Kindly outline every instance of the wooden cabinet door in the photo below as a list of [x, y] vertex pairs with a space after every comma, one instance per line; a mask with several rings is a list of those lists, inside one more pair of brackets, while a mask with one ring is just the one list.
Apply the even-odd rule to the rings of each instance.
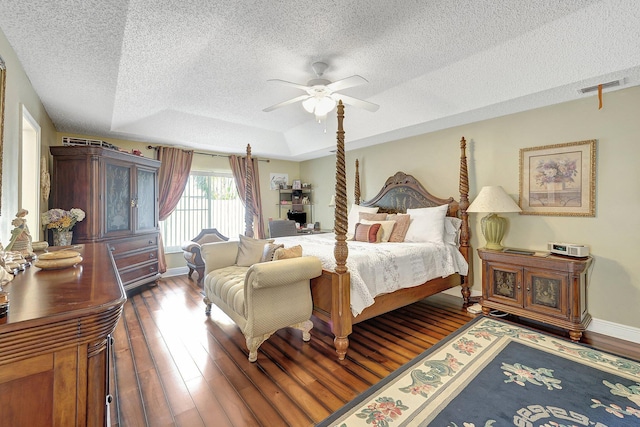
[[135, 226], [135, 232], [152, 231], [158, 229], [158, 213], [157, 209], [158, 203], [157, 174], [156, 170], [139, 167], [136, 168], [136, 180], [134, 188], [134, 201], [133, 206], [134, 217], [136, 221]]
[[133, 179], [131, 166], [119, 162], [105, 161], [104, 223], [105, 228], [104, 231], [105, 236], [116, 236], [131, 233], [133, 229], [132, 224], [132, 185]]
[[526, 290], [525, 295], [525, 308], [532, 311], [557, 317], [568, 318], [568, 277], [567, 273], [551, 270], [537, 269], [531, 270], [524, 268], [524, 278]]
[[523, 276], [522, 268], [516, 267], [512, 265], [491, 262], [486, 264], [487, 271], [485, 272], [486, 278], [484, 285], [483, 294], [484, 299], [512, 306], [519, 307], [523, 307], [523, 294], [522, 290]]

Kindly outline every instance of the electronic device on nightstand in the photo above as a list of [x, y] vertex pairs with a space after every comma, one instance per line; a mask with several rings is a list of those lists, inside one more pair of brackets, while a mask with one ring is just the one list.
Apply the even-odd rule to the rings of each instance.
[[547, 247], [548, 251], [554, 254], [557, 254], [575, 257], [580, 257], [580, 258], [589, 256], [589, 249], [587, 246], [574, 244], [570, 243], [565, 243], [549, 242]]

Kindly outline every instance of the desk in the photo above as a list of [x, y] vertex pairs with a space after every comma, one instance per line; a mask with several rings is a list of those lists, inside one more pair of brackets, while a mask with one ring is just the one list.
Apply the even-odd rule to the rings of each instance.
[[110, 337], [121, 315], [126, 298], [123, 288], [115, 272], [113, 260], [105, 243], [78, 245], [83, 261], [75, 267], [46, 271], [33, 266], [17, 274], [12, 281], [2, 288], [9, 294], [10, 304], [8, 314], [0, 320], [0, 424], [10, 426], [105, 426], [109, 377], [108, 366]]

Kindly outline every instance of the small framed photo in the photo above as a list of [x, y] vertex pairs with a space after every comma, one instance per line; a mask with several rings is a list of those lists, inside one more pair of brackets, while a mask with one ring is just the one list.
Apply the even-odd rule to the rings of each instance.
[[302, 180], [293, 180], [292, 185], [292, 189], [298, 189], [298, 190], [302, 188], [301, 181]]
[[520, 154], [520, 206], [523, 214], [534, 215], [575, 216], [595, 217], [596, 161], [596, 140], [589, 140], [569, 143], [521, 149]]

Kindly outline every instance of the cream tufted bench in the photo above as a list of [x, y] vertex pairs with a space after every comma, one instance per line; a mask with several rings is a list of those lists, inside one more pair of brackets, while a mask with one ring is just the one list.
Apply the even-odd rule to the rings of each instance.
[[258, 347], [277, 330], [286, 327], [293, 327], [303, 331], [303, 341], [309, 341], [313, 325], [311, 321], [312, 303], [310, 289], [310, 279], [319, 276], [322, 268], [319, 260], [314, 257], [302, 257], [273, 261], [253, 263], [249, 266], [237, 265], [239, 241], [229, 241], [204, 244], [201, 251], [205, 263], [204, 286], [206, 314], [210, 314], [212, 304], [216, 305], [238, 325], [244, 334], [249, 352], [249, 362], [256, 361]]

